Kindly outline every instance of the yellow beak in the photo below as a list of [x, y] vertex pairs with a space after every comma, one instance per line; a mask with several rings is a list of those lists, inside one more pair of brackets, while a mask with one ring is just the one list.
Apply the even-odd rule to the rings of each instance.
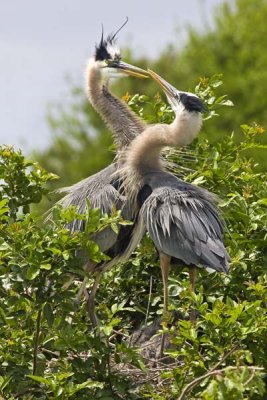
[[108, 62], [107, 67], [116, 69], [128, 75], [133, 76], [140, 78], [147, 78], [151, 75], [147, 71], [124, 62], [120, 60], [116, 61], [112, 61]]
[[149, 69], [147, 70], [149, 74], [159, 85], [168, 96], [173, 97], [175, 93], [174, 88], [166, 81], [160, 76], [153, 71]]

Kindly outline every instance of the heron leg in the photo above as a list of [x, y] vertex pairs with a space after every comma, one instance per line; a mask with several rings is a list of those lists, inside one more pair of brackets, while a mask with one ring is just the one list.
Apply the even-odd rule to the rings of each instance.
[[[170, 263], [171, 257], [163, 253], [160, 253], [160, 264], [162, 276], [163, 284], [164, 297], [163, 310], [163, 323], [166, 323], [168, 319], [168, 279], [170, 267]], [[165, 346], [165, 342], [166, 336], [163, 332], [161, 343], [160, 352], [160, 357], [162, 358]]]
[[95, 280], [90, 293], [89, 295], [87, 291], [85, 288], [85, 293], [87, 300], [87, 308], [89, 317], [92, 323], [93, 327], [97, 327], [98, 325], [98, 320], [95, 312], [94, 305], [95, 296], [98, 288], [101, 276], [101, 271], [97, 271], [95, 276]]
[[[193, 267], [189, 267], [189, 273], [190, 285], [190, 289], [194, 294], [195, 290], [196, 274], [196, 271], [197, 273], [196, 267], [192, 266]], [[192, 307], [191, 306], [190, 316], [190, 320], [193, 325], [195, 324], [196, 320], [196, 310]]]
[[[80, 303], [82, 296], [82, 294], [85, 294], [85, 297], [87, 297], [86, 293], [86, 285], [88, 277], [86, 276], [85, 276], [80, 288], [76, 297], [74, 301], [77, 305], [77, 307]], [[88, 261], [83, 267], [84, 271], [92, 274], [94, 271], [95, 266], [98, 265], [94, 262], [92, 261]], [[73, 279], [71, 283], [73, 282], [74, 278]]]
[[160, 264], [163, 282], [164, 298], [164, 306], [163, 310], [165, 315], [167, 315], [168, 311], [168, 279], [170, 267], [170, 261], [171, 257], [163, 253], [160, 253]]
[[74, 301], [77, 306], [80, 305], [81, 298], [83, 293], [84, 293], [85, 289], [86, 289], [87, 277], [85, 277], [83, 281], [76, 297]]

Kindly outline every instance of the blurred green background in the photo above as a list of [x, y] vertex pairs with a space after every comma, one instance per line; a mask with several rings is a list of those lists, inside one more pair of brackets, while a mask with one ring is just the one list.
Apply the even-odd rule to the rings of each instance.
[[[222, 94], [228, 93], [229, 99], [233, 101], [235, 106], [223, 110], [221, 118], [214, 118], [205, 122], [201, 135], [207, 135], [211, 141], [216, 141], [234, 131], [238, 131], [241, 124], [255, 122], [261, 126], [266, 126], [267, 118], [266, 110], [267, 106], [266, 88], [267, 84], [267, 55], [266, 48], [267, 26], [267, 0], [237, 0], [230, 3], [224, 3], [217, 10], [214, 16], [215, 20], [214, 27], [201, 33], [189, 27], [187, 44], [179, 50], [179, 33], [160, 55], [154, 61], [147, 58], [137, 59], [133, 57], [131, 49], [122, 49], [123, 59], [136, 65], [144, 68], [148, 67], [156, 71], [176, 87], [182, 90], [193, 90], [200, 78], [208, 77], [214, 74], [223, 74], [224, 85], [220, 89]], [[67, 107], [61, 106], [60, 102], [51, 106], [49, 111], [48, 120], [51, 130], [51, 145], [44, 151], [35, 152], [34, 156], [47, 170], [59, 175], [60, 179], [52, 183], [52, 188], [66, 186], [94, 173], [112, 161], [114, 153], [110, 148], [112, 141], [111, 136], [104, 124], [89, 103], [86, 97], [84, 87], [74, 87], [69, 83], [70, 101]], [[122, 96], [126, 93], [133, 94], [137, 93], [151, 95], [158, 93], [158, 87], [153, 81], [130, 78], [114, 82], [112, 89], [118, 96]], [[265, 149], [253, 149], [249, 155], [258, 161], [260, 171], [267, 170]], [[266, 135], [264, 131], [258, 140], [262, 143], [267, 143]]]

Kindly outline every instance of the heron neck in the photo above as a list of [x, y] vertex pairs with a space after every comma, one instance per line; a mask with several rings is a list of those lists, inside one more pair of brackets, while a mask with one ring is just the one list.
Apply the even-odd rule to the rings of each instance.
[[183, 109], [177, 111], [175, 119], [170, 125], [164, 124], [157, 124], [148, 128], [132, 142], [126, 154], [126, 163], [130, 166], [129, 170], [133, 170], [140, 175], [150, 172], [160, 171], [164, 170], [163, 166], [160, 159], [160, 153], [164, 147], [182, 147], [191, 143], [197, 135], [201, 127], [202, 118], [200, 113], [191, 113]]
[[172, 142], [169, 146], [179, 147], [183, 147], [191, 144], [198, 134], [201, 128], [202, 124], [202, 114], [199, 112], [190, 112], [184, 109], [176, 110], [176, 116], [174, 120], [170, 126], [170, 135], [172, 138]]
[[163, 124], [158, 124], [148, 128], [132, 142], [126, 154], [126, 163], [129, 171], [142, 176], [150, 172], [162, 171], [164, 168], [160, 159], [160, 154], [162, 149], [167, 146], [170, 146], [170, 137], [166, 134], [169, 130], [169, 125]]
[[127, 104], [113, 95], [108, 89], [107, 82], [103, 77], [100, 68], [95, 63], [93, 59], [90, 59], [88, 65], [86, 75], [87, 94], [93, 106], [102, 118], [112, 132], [114, 140], [119, 150], [122, 150], [127, 147], [132, 140], [145, 129], [145, 125], [142, 120], [135, 115], [130, 109]]

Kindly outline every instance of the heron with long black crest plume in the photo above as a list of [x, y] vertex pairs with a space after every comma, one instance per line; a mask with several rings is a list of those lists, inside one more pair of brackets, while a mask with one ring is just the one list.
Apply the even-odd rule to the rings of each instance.
[[[223, 240], [224, 223], [217, 208], [217, 196], [204, 189], [183, 181], [172, 174], [166, 171], [160, 157], [161, 152], [164, 147], [181, 147], [189, 144], [197, 137], [202, 125], [202, 114], [205, 108], [203, 103], [199, 97], [192, 93], [179, 91], [154, 72], [149, 70], [150, 75], [161, 87], [165, 93], [171, 107], [175, 114], [175, 118], [171, 124], [157, 124], [148, 127], [130, 143], [124, 154], [124, 165], [118, 172], [122, 183], [123, 191], [134, 208], [137, 217], [132, 238], [125, 251], [126, 258], [130, 255], [140, 240], [145, 230], [147, 230], [159, 254], [163, 282], [164, 298], [164, 314], [167, 315], [168, 309], [168, 279], [171, 261], [174, 258], [189, 267], [190, 284], [193, 291], [195, 286], [196, 267], [205, 267], [216, 271], [228, 273], [230, 258], [224, 245]], [[193, 311], [190, 318], [194, 322], [195, 316]]]
[[[109, 78], [118, 78], [126, 76], [134, 76], [140, 78], [148, 78], [148, 72], [122, 61], [120, 51], [116, 43], [116, 36], [127, 22], [128, 18], [125, 23], [114, 33], [109, 35], [104, 40], [103, 28], [100, 42], [96, 47], [94, 56], [89, 59], [85, 74], [87, 95], [92, 105], [110, 129], [117, 147], [117, 154], [115, 162], [93, 175], [69, 187], [61, 188], [58, 192], [67, 194], [58, 202], [65, 208], [71, 205], [76, 206], [79, 213], [85, 213], [88, 199], [92, 208], [99, 208], [102, 214], [111, 214], [114, 207], [119, 210], [123, 209], [123, 218], [131, 219], [131, 209], [127, 206], [125, 196], [118, 191], [118, 181], [114, 178], [114, 174], [120, 165], [121, 155], [130, 142], [145, 129], [145, 124], [137, 115], [133, 113], [126, 103], [113, 95], [108, 88]], [[94, 299], [99, 283], [102, 270], [109, 268], [115, 263], [114, 258], [117, 252], [117, 241], [132, 229], [128, 226], [120, 226], [118, 235], [108, 227], [94, 235], [93, 239], [99, 246], [100, 250], [110, 256], [110, 260], [100, 265], [88, 260], [86, 270], [95, 274], [95, 281], [88, 299], [89, 316], [94, 326], [98, 325], [94, 309]], [[79, 230], [84, 231], [84, 221], [75, 220], [68, 224], [68, 229], [72, 232]], [[82, 289], [86, 286], [84, 281]]]

